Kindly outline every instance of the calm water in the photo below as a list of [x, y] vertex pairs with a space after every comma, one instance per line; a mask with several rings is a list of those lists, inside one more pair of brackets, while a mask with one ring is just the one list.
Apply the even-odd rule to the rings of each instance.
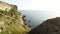
[[[44, 21], [51, 18], [59, 17], [60, 16], [60, 12], [58, 11], [59, 12], [55, 11], [45, 11], [33, 10], [20, 10], [20, 12], [24, 14], [25, 16], [26, 14], [26, 18], [24, 18], [28, 20], [25, 22], [33, 28], [40, 24]], [[30, 21], [30, 22], [27, 21], [31, 20]]]

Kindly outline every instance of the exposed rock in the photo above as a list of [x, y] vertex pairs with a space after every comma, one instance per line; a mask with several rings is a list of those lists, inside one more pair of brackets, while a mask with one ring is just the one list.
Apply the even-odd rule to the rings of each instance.
[[30, 31], [29, 34], [60, 34], [60, 17], [56, 17], [58, 18], [49, 19], [45, 21], [41, 24], [35, 28]]
[[15, 5], [10, 4], [0, 1], [0, 9], [5, 11], [5, 10], [9, 11], [11, 9], [17, 10], [17, 6]]
[[24, 23], [23, 18], [22, 20], [23, 15], [19, 12], [17, 10], [17, 6], [15, 5], [13, 5], [0, 1], [0, 34], [28, 34], [26, 33], [30, 31], [30, 28], [26, 25]]

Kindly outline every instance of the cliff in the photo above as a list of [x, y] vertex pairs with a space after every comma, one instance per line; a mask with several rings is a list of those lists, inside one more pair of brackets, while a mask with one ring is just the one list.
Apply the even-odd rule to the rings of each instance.
[[29, 34], [60, 34], [60, 17], [56, 17], [56, 18], [49, 19], [45, 21], [41, 24], [35, 28], [30, 31]]
[[11, 9], [17, 10], [17, 6], [15, 5], [9, 4], [5, 2], [0, 1], [0, 9], [5, 11], [5, 10], [9, 11]]
[[28, 34], [26, 33], [30, 31], [30, 29], [26, 24], [25, 26], [22, 16], [23, 18], [23, 13], [22, 15], [19, 11], [18, 13], [17, 6], [15, 5], [13, 5], [0, 1], [0, 34]]

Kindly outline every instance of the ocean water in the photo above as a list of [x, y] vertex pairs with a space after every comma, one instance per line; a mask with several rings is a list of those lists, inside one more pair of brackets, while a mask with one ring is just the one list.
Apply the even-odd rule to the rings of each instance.
[[[60, 17], [60, 12], [58, 11], [46, 11], [34, 10], [19, 10], [22, 14], [26, 16], [25, 18], [26, 20], [26, 24], [30, 25], [33, 29], [34, 28], [40, 24], [44, 22], [42, 21], [44, 21], [48, 19], [59, 17]], [[29, 20], [30, 20], [30, 21], [29, 22]]]

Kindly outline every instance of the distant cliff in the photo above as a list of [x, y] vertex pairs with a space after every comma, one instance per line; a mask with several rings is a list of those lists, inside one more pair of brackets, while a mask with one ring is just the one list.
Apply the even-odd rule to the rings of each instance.
[[49, 19], [45, 21], [41, 24], [35, 28], [30, 31], [29, 34], [60, 34], [60, 17], [55, 18]]
[[13, 5], [0, 1], [0, 34], [27, 34], [27, 31], [28, 33], [31, 29], [31, 28], [24, 24], [23, 17], [23, 16], [19, 11], [18, 13], [17, 6], [15, 5]]

